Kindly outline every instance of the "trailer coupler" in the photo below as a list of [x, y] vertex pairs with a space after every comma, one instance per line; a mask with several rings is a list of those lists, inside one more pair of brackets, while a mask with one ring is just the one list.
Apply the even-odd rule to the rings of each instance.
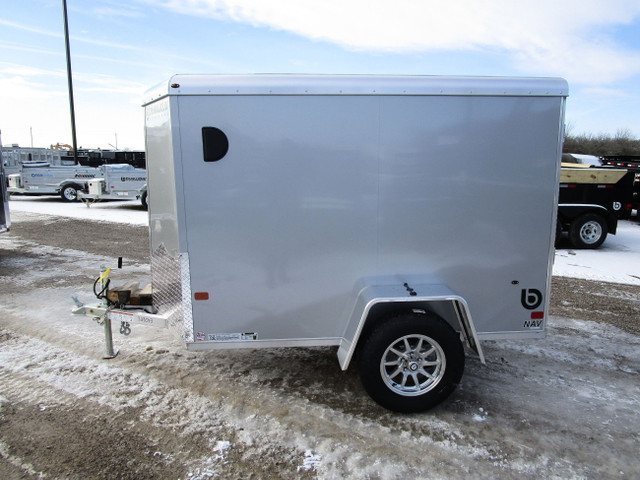
[[108, 287], [108, 277], [110, 270], [102, 267], [101, 274], [96, 283], [100, 283], [103, 289], [97, 294], [95, 289], [96, 285], [94, 284], [94, 292], [101, 301], [99, 304], [87, 305], [81, 302], [76, 295], [72, 297], [76, 307], [72, 309], [72, 314], [88, 316], [104, 327], [105, 341], [105, 353], [103, 358], [108, 359], [114, 358], [117, 354], [113, 347], [112, 322], [120, 322], [120, 333], [126, 336], [131, 334], [131, 324], [138, 324], [161, 328], [168, 328], [168, 320], [166, 316], [153, 313], [153, 307], [120, 307], [116, 308], [113, 304], [109, 302], [105, 293]]
[[87, 194], [78, 193], [78, 199], [88, 208], [89, 208], [95, 203], [97, 203], [100, 199], [96, 196], [91, 196]]
[[[167, 328], [168, 325], [167, 318], [161, 315], [149, 313], [144, 310], [132, 310], [114, 309], [101, 304], [95, 305], [85, 305], [81, 304], [72, 309], [72, 314], [88, 316], [104, 327], [105, 339], [105, 359], [113, 358], [118, 354], [114, 350], [112, 336], [112, 322], [120, 322], [120, 333], [126, 336], [131, 333], [131, 325], [136, 324], [151, 326], [159, 328]], [[78, 304], [77, 297], [73, 299]]]
[[[146, 312], [145, 310], [130, 310], [114, 309], [104, 305], [83, 305], [81, 304], [70, 311], [75, 315], [83, 315], [91, 318], [104, 327], [105, 353], [102, 358], [113, 358], [118, 354], [113, 347], [113, 336], [111, 330], [112, 322], [120, 322], [120, 333], [128, 336], [131, 332], [131, 325], [135, 324], [161, 328], [167, 328], [167, 318], [161, 315]], [[78, 299], [74, 297], [74, 302]]]

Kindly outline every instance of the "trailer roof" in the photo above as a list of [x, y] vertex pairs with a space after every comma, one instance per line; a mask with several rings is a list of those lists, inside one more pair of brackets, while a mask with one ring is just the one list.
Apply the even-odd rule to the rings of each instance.
[[384, 75], [301, 75], [252, 74], [248, 75], [174, 75], [170, 80], [147, 91], [143, 103], [147, 104], [165, 96], [190, 95], [411, 95], [500, 96], [568, 96], [568, 85], [565, 79], [559, 78], [497, 77], [398, 76]]

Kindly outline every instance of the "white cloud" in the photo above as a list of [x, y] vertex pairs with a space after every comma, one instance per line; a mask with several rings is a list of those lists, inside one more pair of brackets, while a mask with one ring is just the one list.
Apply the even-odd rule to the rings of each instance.
[[32, 100], [48, 98], [49, 96], [66, 95], [66, 92], [62, 89], [58, 90], [52, 85], [51, 78], [57, 78], [66, 77], [66, 73], [61, 71], [44, 70], [26, 66], [7, 64], [0, 69], [0, 82], [5, 92], [11, 92], [11, 94], [2, 99], [6, 106], [6, 102], [10, 101], [15, 102], [19, 100]]
[[87, 92], [94, 92], [111, 93], [123, 96], [131, 95], [137, 98], [141, 97], [148, 86], [138, 82], [124, 79], [109, 75], [92, 73], [76, 72], [74, 75], [74, 85], [79, 85], [78, 89]]
[[57, 32], [36, 27], [6, 20], [4, 19], [0, 19], [0, 25], [3, 25], [5, 27], [26, 31], [40, 35], [55, 37], [62, 37], [62, 34]]
[[574, 81], [589, 84], [601, 84], [640, 74], [640, 52], [617, 44], [603, 33], [603, 29], [629, 24], [640, 16], [640, 3], [635, 0], [531, 0], [450, 0], [446, 2], [439, 0], [286, 0], [271, 2], [260, 0], [145, 0], [150, 3], [184, 14], [234, 21], [294, 33], [311, 39], [335, 43], [349, 49], [396, 52], [474, 50], [498, 51], [511, 55], [515, 68], [531, 74], [562, 75]]
[[[97, 46], [123, 50], [137, 51], [141, 52], [142, 50], [136, 46], [115, 42], [102, 41], [88, 36], [84, 36], [70, 35], [70, 44], [72, 44], [76, 41]], [[40, 35], [59, 38], [64, 38], [62, 33], [35, 27], [32, 26], [0, 19], [0, 25], [5, 27], [28, 32]], [[91, 35], [87, 31], [86, 35]]]
[[50, 77], [48, 76], [60, 77], [67, 74], [63, 71], [49, 70], [23, 65], [7, 63], [0, 67], [0, 74], [21, 76], [22, 77], [26, 76], [30, 77], [45, 76]]

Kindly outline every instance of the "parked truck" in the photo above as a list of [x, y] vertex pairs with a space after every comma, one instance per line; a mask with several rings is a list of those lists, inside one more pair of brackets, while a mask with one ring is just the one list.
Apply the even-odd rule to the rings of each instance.
[[23, 164], [18, 173], [8, 175], [9, 193], [33, 195], [59, 195], [65, 201], [78, 201], [78, 192], [84, 188], [85, 181], [95, 177], [98, 172], [97, 168], [78, 166], [52, 166], [45, 164], [36, 164], [32, 165]]
[[136, 168], [128, 164], [112, 164], [98, 167], [98, 172], [95, 178], [86, 180], [84, 189], [78, 193], [78, 198], [83, 201], [88, 205], [103, 200], [116, 200], [141, 199], [142, 205], [146, 207], [146, 169]]
[[[566, 233], [571, 244], [576, 248], [598, 248], [605, 240], [608, 234], [616, 234], [618, 221], [630, 218], [633, 206], [634, 194], [634, 173], [623, 169], [566, 162], [562, 164], [560, 183], [559, 207], [556, 244], [560, 242], [562, 233]], [[565, 160], [569, 160], [565, 154]]]
[[109, 290], [106, 270], [95, 283], [102, 304], [76, 306], [75, 313], [120, 323], [125, 333], [131, 323], [166, 325], [177, 333], [189, 350], [317, 346], [334, 346], [343, 371], [355, 359], [366, 391], [380, 404], [394, 411], [411, 412], [427, 409], [444, 400], [461, 380], [465, 362], [464, 345], [484, 364], [483, 340], [543, 339], [547, 323], [567, 85], [563, 79], [363, 76], [179, 75], [149, 93], [145, 103], [148, 186], [154, 202], [149, 203], [153, 313], [132, 310], [130, 297]]

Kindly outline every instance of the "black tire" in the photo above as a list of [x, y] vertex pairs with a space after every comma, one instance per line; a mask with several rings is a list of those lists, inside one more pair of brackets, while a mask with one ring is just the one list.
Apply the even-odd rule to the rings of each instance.
[[148, 191], [146, 191], [142, 194], [141, 199], [141, 205], [142, 205], [144, 209], [148, 210]]
[[60, 192], [60, 195], [63, 201], [74, 202], [78, 200], [78, 193], [81, 189], [80, 185], [74, 184], [68, 184], [63, 186]]
[[574, 247], [580, 249], [594, 249], [599, 247], [605, 240], [608, 233], [608, 226], [606, 221], [601, 215], [594, 213], [586, 213], [577, 218], [571, 223], [569, 231], [569, 239]]
[[358, 367], [363, 386], [372, 399], [382, 406], [393, 411], [405, 413], [421, 412], [439, 404], [453, 392], [459, 383], [463, 373], [465, 360], [464, 350], [458, 333], [440, 317], [432, 313], [420, 314], [409, 312], [393, 317], [376, 327], [364, 340], [359, 352]]
[[555, 242], [554, 244], [556, 248], [558, 248], [562, 240], [562, 223], [560, 219], [561, 218], [558, 218], [556, 223]]

